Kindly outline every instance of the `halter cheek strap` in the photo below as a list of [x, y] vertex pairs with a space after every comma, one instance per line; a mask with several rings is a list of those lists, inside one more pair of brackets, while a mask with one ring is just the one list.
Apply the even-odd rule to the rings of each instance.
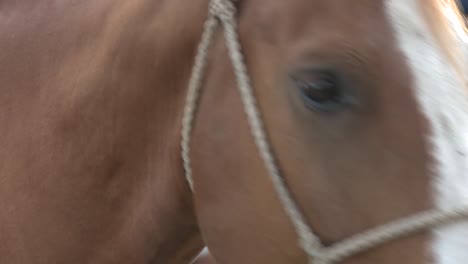
[[207, 55], [213, 41], [214, 35], [219, 25], [224, 26], [224, 35], [244, 108], [253, 137], [259, 153], [269, 174], [280, 201], [294, 227], [299, 239], [299, 244], [309, 257], [309, 264], [333, 264], [378, 246], [408, 235], [437, 226], [468, 218], [468, 206], [441, 211], [437, 210], [428, 211], [395, 221], [364, 232], [342, 241], [330, 247], [325, 247], [317, 236], [313, 233], [287, 187], [280, 173], [274, 156], [267, 138], [262, 120], [253, 91], [242, 53], [237, 31], [235, 0], [211, 0], [209, 10], [209, 17], [205, 23], [201, 41], [199, 45], [189, 85], [182, 124], [181, 152], [186, 178], [193, 192], [193, 183], [190, 159], [190, 139], [207, 64]]

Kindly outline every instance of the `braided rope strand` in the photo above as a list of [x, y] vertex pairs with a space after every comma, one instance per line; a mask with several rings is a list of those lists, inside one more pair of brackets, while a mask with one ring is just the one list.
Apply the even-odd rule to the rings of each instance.
[[[323, 247], [318, 238], [313, 234], [287, 188], [283, 178], [280, 174], [276, 161], [267, 138], [261, 116], [253, 91], [242, 54], [237, 32], [237, 23], [235, 23], [235, 13], [231, 13], [221, 18], [224, 28], [225, 36], [230, 56], [235, 73], [244, 108], [258, 151], [262, 158], [273, 183], [273, 185], [283, 206], [292, 222], [297, 234], [300, 236], [300, 245], [305, 248], [313, 248], [315, 252]], [[227, 10], [234, 10], [231, 7]], [[226, 6], [230, 3], [227, 1]]]
[[198, 104], [198, 101], [201, 94], [201, 89], [207, 62], [207, 57], [209, 49], [213, 41], [214, 35], [219, 22], [211, 13], [205, 24], [201, 40], [198, 49], [189, 84], [183, 116], [181, 134], [181, 155], [185, 172], [185, 176], [192, 191], [194, 190], [191, 166], [190, 151], [190, 144], [191, 134]]
[[394, 221], [356, 235], [355, 236], [342, 241], [329, 248], [324, 249], [322, 258], [326, 259], [330, 263], [336, 263], [345, 259], [381, 245], [388, 242], [434, 227], [456, 222], [468, 218], [468, 207], [464, 206], [450, 210], [446, 210], [442, 211], [438, 210], [433, 210], [424, 212], [400, 219]]

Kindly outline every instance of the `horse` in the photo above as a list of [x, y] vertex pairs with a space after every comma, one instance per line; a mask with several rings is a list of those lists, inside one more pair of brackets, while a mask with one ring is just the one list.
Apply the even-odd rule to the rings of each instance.
[[0, 263], [136, 263], [189, 263], [206, 244], [217, 263], [408, 264], [459, 264], [467, 259], [468, 147], [468, 110], [465, 26], [453, 0], [359, 0], [353, 1], [281, 0], [205, 0], [195, 1], [173, 0], [95, 1], [7, 0], [0, 3]]
[[216, 264], [216, 260], [214, 258], [210, 253], [208, 249], [208, 248], [205, 247], [202, 251], [194, 260], [191, 264]]

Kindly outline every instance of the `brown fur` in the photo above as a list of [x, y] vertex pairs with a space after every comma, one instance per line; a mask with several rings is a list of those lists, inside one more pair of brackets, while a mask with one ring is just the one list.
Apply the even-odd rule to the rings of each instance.
[[[193, 139], [194, 174], [196, 191], [193, 196], [185, 181], [179, 155], [180, 123], [188, 78], [206, 14], [208, 1], [168, 0], [63, 0], [3, 0], [0, 6], [0, 264], [87, 263], [182, 264], [190, 261], [203, 246], [201, 234], [220, 264], [305, 263], [305, 255], [297, 245], [297, 238], [277, 199], [248, 129], [223, 40], [219, 34], [210, 59], [210, 66]], [[427, 132], [426, 122], [417, 108], [404, 58], [397, 49], [381, 1], [369, 0], [287, 0], [246, 0], [241, 3], [240, 32], [248, 66], [270, 138], [287, 182], [312, 227], [327, 245], [364, 230], [430, 207], [428, 165], [431, 161], [423, 137]], [[324, 65], [338, 68], [349, 77], [362, 101], [358, 108], [333, 117], [322, 116], [304, 109], [287, 76], [302, 65]], [[423, 264], [428, 235], [422, 234], [388, 244], [342, 264]]]
[[[431, 207], [428, 165], [431, 161], [423, 137], [427, 132], [426, 122], [418, 109], [412, 89], [411, 77], [403, 56], [398, 50], [381, 1], [312, 1], [302, 0], [266, 2], [253, 0], [244, 2], [240, 16], [241, 37], [250, 74], [272, 144], [287, 183], [315, 232], [329, 245], [370, 228]], [[306, 263], [305, 254], [297, 247], [297, 238], [272, 188], [270, 180], [255, 148], [246, 121], [223, 40], [218, 38], [213, 55], [193, 141], [194, 174], [196, 185], [196, 206], [203, 234], [214, 256], [221, 264], [288, 263]], [[361, 97], [361, 104], [356, 110], [329, 117], [305, 110], [288, 78], [288, 73], [304, 65], [325, 65], [340, 69], [347, 74]], [[426, 250], [428, 235], [422, 234], [388, 244], [342, 263], [346, 264], [393, 263], [424, 264], [427, 257]]]
[[0, 3], [0, 176], [0, 264], [100, 263], [186, 263], [202, 246], [192, 206], [191, 195], [184, 178], [179, 155], [179, 132], [186, 85], [208, 2], [177, 0], [94, 1], [7, 0]]

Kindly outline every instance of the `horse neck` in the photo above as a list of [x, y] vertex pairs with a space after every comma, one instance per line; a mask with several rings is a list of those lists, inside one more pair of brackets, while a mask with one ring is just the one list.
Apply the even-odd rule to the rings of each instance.
[[[1, 116], [5, 136], [1, 137], [0, 161], [13, 159], [17, 162], [2, 166], [1, 171], [3, 180], [22, 187], [22, 196], [16, 191], [0, 189], [0, 199], [13, 207], [22, 208], [22, 217], [6, 212], [0, 213], [0, 227], [12, 222], [11, 240], [4, 241], [7, 246], [6, 263], [32, 263], [32, 256], [42, 256], [52, 262], [62, 262], [66, 259], [75, 259], [77, 263], [92, 262], [89, 258], [91, 254], [96, 262], [106, 262], [110, 259], [126, 259], [133, 263], [184, 263], [202, 247], [192, 205], [191, 193], [185, 181], [179, 152], [180, 126], [187, 84], [197, 44], [201, 33], [206, 5], [197, 1], [176, 0], [66, 1], [53, 5], [48, 1], [32, 1], [12, 2], [8, 9], [12, 15], [7, 24], [0, 25], [2, 58], [12, 63], [0, 67], [0, 81], [2, 85], [0, 112], [10, 114]], [[70, 240], [64, 232], [53, 232], [58, 228], [75, 231], [80, 236]], [[66, 255], [63, 248], [76, 248], [75, 256]], [[23, 206], [24, 196], [35, 201]], [[28, 254], [21, 253], [19, 248], [28, 248]], [[41, 181], [41, 189], [31, 183]], [[47, 220], [56, 213], [55, 222]]]
[[[144, 97], [136, 103], [148, 102], [148, 109], [153, 109], [153, 117], [149, 116], [147, 122], [154, 124], [154, 132], [152, 139], [155, 147], [151, 150], [156, 152], [153, 166], [156, 171], [154, 175], [156, 184], [153, 190], [156, 194], [154, 211], [159, 213], [156, 220], [159, 241], [153, 261], [157, 263], [185, 263], [202, 247], [202, 243], [192, 204], [192, 194], [188, 187], [184, 174], [180, 157], [180, 136], [181, 122], [188, 82], [208, 5], [195, 1], [178, 0], [172, 1], [156, 1], [156, 7], [154, 0], [139, 0], [143, 4], [135, 9], [135, 26], [122, 24], [122, 32], [138, 29], [139, 33], [124, 38], [135, 42], [135, 37], [140, 38], [142, 45], [142, 49], [135, 48], [136, 56], [141, 58], [145, 63], [138, 64], [143, 68], [137, 69], [137, 73], [145, 75], [133, 80], [137, 83], [141, 82], [143, 87], [149, 88], [152, 92], [144, 93]], [[142, 20], [145, 16], [140, 13], [148, 14], [147, 21]], [[115, 41], [121, 45], [125, 45], [125, 41], [121, 42]], [[155, 12], [149, 12], [151, 6]], [[147, 4], [149, 8], [141, 8]]]

